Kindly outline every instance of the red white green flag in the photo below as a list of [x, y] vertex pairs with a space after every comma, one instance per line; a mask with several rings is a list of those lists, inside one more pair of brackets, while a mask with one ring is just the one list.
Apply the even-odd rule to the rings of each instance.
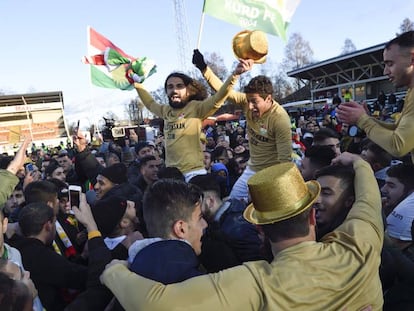
[[208, 14], [214, 17], [239, 26], [242, 28], [250, 30], [260, 30], [267, 33], [281, 37], [286, 42], [286, 31], [292, 17], [300, 1], [301, 0], [205, 0], [204, 3], [203, 12]]
[[135, 58], [127, 54], [105, 37], [88, 26], [88, 55], [82, 58], [82, 63], [90, 65], [90, 74], [92, 84], [101, 87], [108, 88], [112, 88], [124, 90], [130, 90], [134, 89], [133, 82], [142, 82], [151, 75], [156, 72], [156, 65], [153, 61], [145, 57], [139, 58]]

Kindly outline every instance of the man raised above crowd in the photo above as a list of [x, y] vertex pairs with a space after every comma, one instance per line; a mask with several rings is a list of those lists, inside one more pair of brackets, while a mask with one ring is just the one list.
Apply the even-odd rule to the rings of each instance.
[[[279, 105], [272, 97], [274, 92], [272, 83], [270, 79], [264, 76], [257, 76], [250, 81], [244, 88], [244, 93], [232, 91], [229, 95], [229, 100], [242, 107], [246, 116], [247, 124], [247, 132], [249, 139], [250, 159], [248, 165], [233, 187], [229, 197], [249, 201], [248, 195], [247, 180], [257, 172], [274, 164], [291, 161], [291, 155], [292, 151], [291, 142], [291, 125], [289, 116], [282, 106]], [[194, 50], [193, 62], [202, 73], [209, 84], [214, 90], [218, 90], [222, 86], [222, 82], [205, 63], [203, 56], [198, 50]], [[250, 36], [259, 36], [261, 33], [251, 32]]]
[[184, 175], [187, 181], [193, 176], [206, 173], [203, 162], [203, 154], [200, 144], [200, 140], [202, 120], [214, 113], [224, 102], [237, 80], [238, 76], [252, 67], [253, 61], [249, 60], [241, 60], [232, 74], [216, 94], [206, 99], [207, 93], [203, 85], [199, 82], [182, 73], [175, 72], [170, 74], [166, 79], [164, 87], [169, 101], [169, 105], [164, 105], [156, 102], [140, 83], [135, 83], [134, 85], [143, 103], [152, 113], [163, 118], [165, 122], [164, 131], [166, 146], [166, 166], [177, 167]]
[[392, 155], [396, 157], [401, 157], [411, 152], [411, 157], [414, 161], [414, 89], [414, 31], [408, 31], [398, 36], [387, 43], [383, 53], [384, 65], [384, 75], [387, 75], [396, 88], [404, 87], [408, 87], [408, 91], [405, 98], [405, 103], [399, 119], [394, 123], [390, 123], [382, 122], [368, 115], [363, 105], [353, 102], [343, 103], [337, 109], [337, 116], [343, 122], [351, 124], [355, 124], [367, 134], [368, 138], [380, 146]]
[[246, 208], [243, 216], [250, 222], [261, 226], [266, 236], [270, 239], [274, 258], [271, 263], [264, 261], [254, 261], [213, 274], [196, 277], [181, 283], [165, 285], [144, 278], [129, 271], [122, 263], [112, 262], [106, 269], [100, 279], [111, 290], [127, 310], [222, 310], [360, 310], [369, 306], [374, 310], [382, 310], [383, 295], [378, 271], [383, 240], [383, 227], [380, 204], [381, 200], [378, 188], [371, 186], [377, 184], [370, 165], [357, 155], [345, 153], [335, 158], [334, 163], [353, 166], [355, 173], [355, 201], [343, 223], [332, 232], [325, 235], [320, 242], [315, 242], [315, 210], [312, 206], [320, 192], [320, 184], [316, 181], [304, 181], [294, 163], [281, 163], [262, 170], [249, 179], [248, 183], [253, 203]]

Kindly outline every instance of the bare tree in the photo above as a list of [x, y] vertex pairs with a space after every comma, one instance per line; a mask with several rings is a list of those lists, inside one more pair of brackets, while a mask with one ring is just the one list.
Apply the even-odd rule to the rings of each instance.
[[266, 76], [270, 78], [272, 82], [274, 91], [273, 98], [278, 101], [282, 101], [280, 100], [292, 92], [292, 87], [284, 70], [282, 65], [274, 62], [268, 57], [265, 63], [261, 67], [260, 74]]
[[355, 51], [356, 51], [356, 47], [350, 38], [346, 38], [344, 42], [344, 46], [342, 48], [341, 54], [339, 55], [343, 55], [351, 53]]
[[70, 135], [71, 135], [76, 132], [77, 128], [77, 122], [68, 122], [68, 120], [66, 120], [66, 121], [68, 125], [68, 133], [70, 133]]
[[[248, 83], [252, 78], [252, 76], [251, 71], [249, 71], [239, 76], [238, 82], [235, 86], [234, 89], [237, 91], [243, 92], [244, 86], [246, 86]], [[239, 62], [240, 61], [234, 61], [232, 65], [232, 71], [234, 71]]]
[[207, 53], [205, 59], [206, 57], [206, 62], [207, 64], [218, 77], [223, 81], [228, 77], [228, 71], [224, 63], [224, 61], [223, 57], [219, 54], [215, 52], [211, 53], [212, 54]]
[[119, 117], [112, 111], [106, 111], [103, 116], [104, 119], [108, 119], [116, 121], [120, 120], [119, 119]]
[[398, 34], [399, 33], [395, 34], [398, 35], [400, 34], [405, 32], [414, 30], [414, 23], [409, 18], [405, 18], [401, 24], [400, 27], [400, 33]]
[[165, 91], [163, 86], [160, 86], [159, 88], [154, 91], [150, 92], [151, 96], [153, 97], [155, 101], [161, 104], [168, 104], [168, 98]]
[[[285, 58], [283, 59], [282, 66], [285, 71], [288, 71], [296, 69], [301, 68], [312, 63], [313, 61], [313, 52], [308, 41], [304, 40], [300, 33], [293, 33], [290, 37], [287, 44], [285, 48]], [[296, 79], [294, 89], [299, 90], [304, 84], [298, 79]]]
[[128, 120], [133, 124], [140, 124], [143, 118], [142, 117], [142, 109], [140, 109], [140, 105], [143, 106], [142, 102], [138, 98], [132, 99], [128, 102], [125, 103], [125, 112], [128, 117]]

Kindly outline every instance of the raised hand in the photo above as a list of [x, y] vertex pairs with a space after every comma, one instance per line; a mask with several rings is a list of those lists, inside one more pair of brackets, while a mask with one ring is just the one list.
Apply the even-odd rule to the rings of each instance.
[[197, 49], [196, 48], [193, 52], [192, 63], [202, 72], [204, 72], [207, 66], [206, 62], [205, 62], [203, 54]]
[[245, 59], [240, 59], [240, 60], [234, 71], [234, 74], [240, 75], [241, 74], [252, 69], [254, 62], [252, 59], [248, 59], [244, 60]]
[[72, 136], [74, 146], [75, 146], [79, 153], [85, 150], [87, 146], [87, 142], [85, 137], [81, 131], [77, 131], [77, 133], [76, 134]]
[[23, 166], [25, 162], [26, 158], [26, 151], [31, 141], [31, 137], [26, 137], [16, 154], [13, 159], [9, 164], [6, 169], [13, 174], [16, 174]]

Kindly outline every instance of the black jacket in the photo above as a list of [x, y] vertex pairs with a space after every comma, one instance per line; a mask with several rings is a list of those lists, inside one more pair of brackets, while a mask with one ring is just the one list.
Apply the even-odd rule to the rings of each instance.
[[22, 256], [22, 261], [26, 270], [30, 272], [31, 277], [38, 291], [39, 297], [46, 310], [51, 311], [58, 311], [63, 310], [66, 304], [62, 292], [66, 289], [71, 289], [84, 290], [86, 287], [88, 268], [82, 265], [75, 264], [71, 262], [64, 257], [54, 252], [52, 248], [47, 246], [37, 239], [33, 238], [23, 238], [14, 240], [13, 245], [19, 250]]

